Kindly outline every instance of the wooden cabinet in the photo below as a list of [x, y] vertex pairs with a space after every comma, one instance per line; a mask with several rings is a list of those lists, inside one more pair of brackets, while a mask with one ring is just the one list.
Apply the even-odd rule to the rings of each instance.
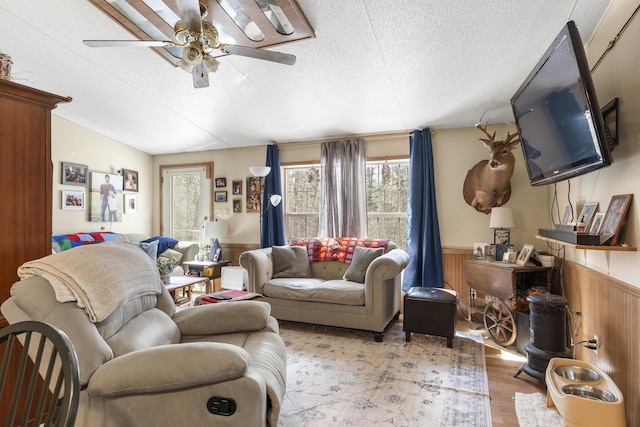
[[[52, 217], [52, 180], [51, 141], [51, 111], [59, 102], [70, 102], [72, 98], [59, 96], [24, 86], [4, 79], [0, 79], [0, 189], [0, 219], [2, 242], [0, 246], [0, 303], [10, 296], [10, 288], [18, 279], [16, 271], [18, 267], [26, 261], [48, 255], [51, 251]], [[6, 326], [5, 318], [0, 315], [0, 326]]]

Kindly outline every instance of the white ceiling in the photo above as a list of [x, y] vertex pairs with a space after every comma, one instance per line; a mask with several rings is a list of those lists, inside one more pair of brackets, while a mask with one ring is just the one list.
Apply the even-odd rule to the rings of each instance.
[[0, 51], [13, 57], [13, 81], [72, 98], [74, 102], [59, 105], [54, 114], [151, 154], [218, 149], [320, 139], [348, 135], [400, 131], [426, 127], [441, 128], [473, 126], [482, 116], [491, 123], [513, 122], [509, 100], [568, 19], [575, 21], [586, 43], [607, 6], [609, 0], [484, 0], [480, 1], [404, 0], [297, 0], [315, 32], [316, 38], [279, 46], [274, 50], [297, 55], [297, 63], [291, 66], [235, 56], [221, 57], [218, 71], [210, 75], [210, 88], [194, 89], [190, 75], [172, 66], [149, 48], [89, 48], [82, 43], [82, 39], [131, 39], [131, 35], [86, 0], [0, 0]]

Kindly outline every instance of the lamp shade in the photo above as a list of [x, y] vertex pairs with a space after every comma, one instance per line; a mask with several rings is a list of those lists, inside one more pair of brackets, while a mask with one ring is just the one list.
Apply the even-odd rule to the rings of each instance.
[[204, 229], [205, 238], [216, 238], [218, 239], [226, 237], [228, 233], [228, 229], [226, 221], [217, 220], [213, 221], [206, 221], [205, 224], [205, 231]]
[[250, 166], [249, 169], [252, 175], [256, 176], [257, 177], [263, 177], [267, 176], [270, 172], [271, 171], [271, 167], [267, 166]]
[[280, 204], [282, 200], [282, 196], [278, 194], [274, 194], [270, 196], [270, 203], [275, 207], [276, 207]]
[[514, 223], [512, 211], [510, 208], [502, 207], [493, 207], [491, 211], [489, 228], [514, 228]]

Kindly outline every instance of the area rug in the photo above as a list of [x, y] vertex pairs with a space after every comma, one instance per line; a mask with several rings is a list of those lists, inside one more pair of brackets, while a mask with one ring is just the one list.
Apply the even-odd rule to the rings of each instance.
[[278, 424], [282, 427], [364, 425], [386, 426], [492, 426], [487, 374], [482, 336], [478, 333], [457, 332], [452, 349], [447, 348], [445, 338], [414, 334], [410, 343], [406, 342], [401, 322], [393, 322], [382, 342], [375, 342], [371, 333], [333, 328], [304, 325], [290, 322], [280, 322], [282, 335], [288, 352], [287, 389]]
[[540, 393], [526, 394], [515, 392], [515, 404], [518, 420], [520, 427], [559, 427], [563, 425], [563, 418], [555, 408], [548, 408], [546, 404], [546, 396]]

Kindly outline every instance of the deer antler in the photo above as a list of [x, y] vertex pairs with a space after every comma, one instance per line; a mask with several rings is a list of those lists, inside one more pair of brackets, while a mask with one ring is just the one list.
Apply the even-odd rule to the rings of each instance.
[[478, 123], [474, 126], [477, 128], [489, 137], [489, 141], [486, 142], [492, 143], [494, 142], [495, 134], [495, 130], [492, 136], [487, 130], [486, 131], [487, 125], [483, 126], [479, 123]]
[[513, 138], [519, 136], [518, 132], [514, 133], [515, 134], [510, 134], [510, 132], [508, 132], [506, 137], [504, 143], [507, 144], [511, 143]]

